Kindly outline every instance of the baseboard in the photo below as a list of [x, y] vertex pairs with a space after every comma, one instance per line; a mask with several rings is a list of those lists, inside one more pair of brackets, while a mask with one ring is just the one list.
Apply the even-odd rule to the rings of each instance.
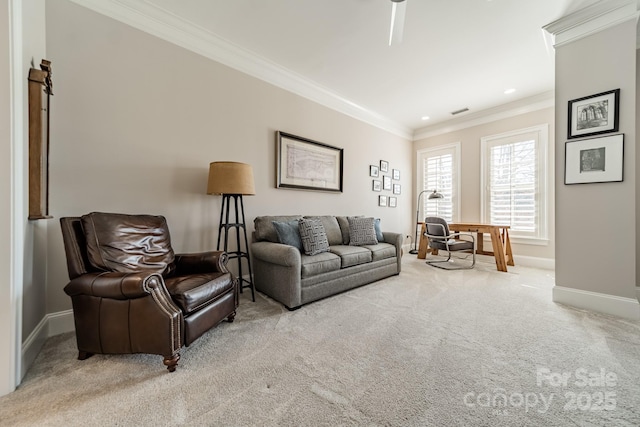
[[640, 320], [640, 304], [637, 299], [621, 297], [559, 286], [555, 285], [553, 289], [553, 301], [559, 303], [602, 313], [634, 320]]
[[61, 312], [53, 313], [48, 314], [47, 316], [49, 323], [48, 335], [49, 337], [57, 335], [63, 333], [74, 331], [75, 327], [73, 315], [73, 310], [69, 309]]
[[48, 336], [48, 319], [46, 315], [38, 324], [27, 338], [22, 344], [21, 365], [20, 363], [21, 369], [20, 378], [22, 379], [35, 360]]
[[21, 378], [23, 378], [29, 368], [32, 364], [39, 353], [46, 339], [52, 336], [67, 332], [74, 331], [75, 328], [72, 309], [61, 312], [46, 314], [23, 343], [22, 346]]
[[523, 266], [543, 269], [550, 270], [555, 270], [555, 259], [549, 258], [534, 257], [530, 256], [525, 256], [515, 255], [514, 258], [515, 264]]

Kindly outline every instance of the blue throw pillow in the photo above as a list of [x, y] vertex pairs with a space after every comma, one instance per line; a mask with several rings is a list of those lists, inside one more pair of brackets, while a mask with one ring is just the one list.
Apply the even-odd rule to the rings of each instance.
[[272, 222], [277, 234], [279, 243], [280, 243], [296, 247], [298, 250], [302, 251], [303, 247], [300, 235], [298, 221], [294, 219], [293, 221], [283, 222], [274, 221]]
[[374, 227], [376, 235], [378, 242], [384, 242], [384, 237], [382, 233], [380, 223], [380, 219], [378, 218], [376, 218], [374, 223]]

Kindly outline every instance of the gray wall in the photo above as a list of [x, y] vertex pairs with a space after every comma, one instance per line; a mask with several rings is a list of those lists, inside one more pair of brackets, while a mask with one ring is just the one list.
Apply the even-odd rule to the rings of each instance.
[[[556, 184], [556, 285], [569, 288], [635, 299], [637, 250], [636, 209], [636, 101], [636, 22], [631, 20], [614, 27], [556, 48]], [[565, 144], [567, 133], [567, 109], [562, 107], [570, 100], [620, 87], [620, 132], [624, 134], [624, 182], [575, 185], [564, 185]]]
[[[221, 160], [241, 161], [253, 165], [257, 196], [245, 197], [245, 207], [251, 232], [254, 216], [270, 214], [362, 214], [380, 217], [384, 229], [409, 234], [411, 230], [412, 147], [411, 142], [349, 117], [64, 0], [47, 3], [47, 51], [55, 67], [55, 107], [52, 112], [51, 185], [51, 212], [56, 218], [96, 211], [163, 214], [167, 217], [174, 247], [178, 252], [207, 250], [215, 247], [221, 198], [205, 194], [209, 162]], [[345, 153], [344, 194], [275, 189], [275, 133], [277, 129], [343, 148]], [[59, 226], [53, 224], [49, 229], [47, 312], [56, 312], [70, 308], [70, 301], [62, 289], [68, 280]], [[377, 193], [372, 192], [368, 166], [382, 159], [389, 161], [392, 168], [400, 169], [403, 189], [397, 209], [377, 207]]]

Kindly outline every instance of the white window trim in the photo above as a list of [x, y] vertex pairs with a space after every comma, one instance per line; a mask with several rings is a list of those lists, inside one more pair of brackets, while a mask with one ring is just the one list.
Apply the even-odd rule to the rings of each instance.
[[542, 124], [530, 127], [484, 137], [481, 138], [481, 175], [480, 198], [481, 206], [481, 223], [488, 222], [487, 211], [487, 195], [486, 197], [488, 183], [487, 178], [488, 168], [487, 145], [497, 139], [503, 139], [527, 133], [537, 133], [538, 136], [536, 148], [538, 149], [538, 167], [541, 171], [539, 175], [539, 223], [540, 231], [537, 237], [510, 236], [510, 240], [514, 243], [545, 246], [549, 244], [548, 200], [549, 194], [549, 169], [548, 158], [549, 128], [549, 124]]
[[[461, 159], [460, 155], [461, 149], [461, 142], [456, 142], [454, 143], [440, 145], [423, 149], [417, 151], [416, 168], [416, 191], [416, 199], [418, 216], [422, 215], [422, 220], [424, 220], [424, 212], [422, 212], [422, 207], [418, 202], [418, 196], [423, 189], [421, 184], [424, 182], [423, 171], [421, 161], [423, 155], [444, 150], [453, 150], [455, 158], [455, 167], [453, 172], [456, 178], [454, 203], [454, 211], [453, 213], [454, 221], [460, 221], [461, 202]], [[427, 197], [429, 193], [424, 193], [422, 197]]]

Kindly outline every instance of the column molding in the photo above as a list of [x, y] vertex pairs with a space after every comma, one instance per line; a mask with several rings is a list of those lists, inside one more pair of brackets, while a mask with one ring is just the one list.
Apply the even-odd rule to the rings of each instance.
[[604, 0], [565, 16], [543, 27], [543, 30], [552, 35], [554, 39], [553, 46], [556, 47], [572, 42], [590, 35], [615, 26], [625, 21], [638, 18], [638, 0]]

